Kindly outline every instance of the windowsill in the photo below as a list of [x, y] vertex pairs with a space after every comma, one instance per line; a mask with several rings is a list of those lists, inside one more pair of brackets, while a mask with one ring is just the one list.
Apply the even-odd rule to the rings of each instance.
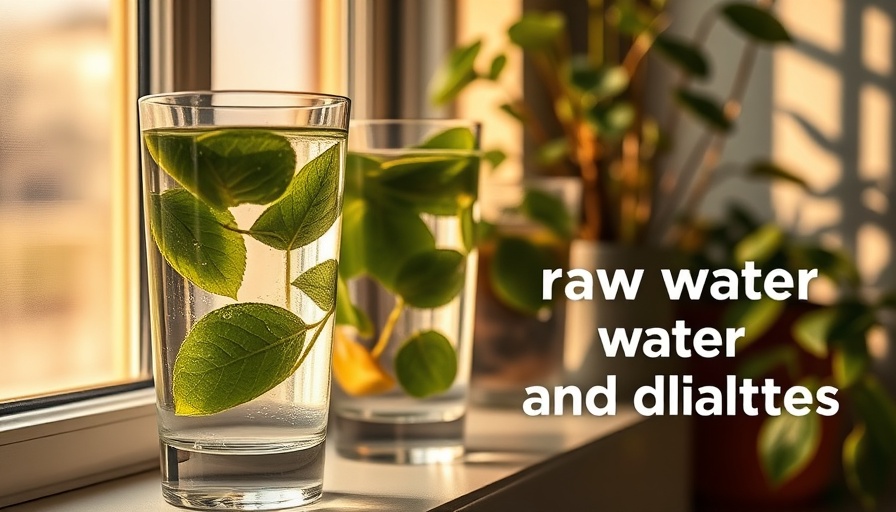
[[[609, 510], [688, 510], [688, 426], [685, 418], [642, 418], [630, 409], [621, 409], [616, 417], [525, 417], [520, 411], [471, 409], [468, 419], [468, 455], [464, 463], [446, 465], [408, 466], [353, 461], [341, 458], [330, 447], [326, 464], [325, 497], [318, 503], [300, 510], [400, 510], [404, 512], [435, 510], [498, 511], [512, 508], [530, 510], [587, 510], [598, 504]], [[162, 502], [157, 471], [151, 471], [11, 507], [8, 512], [117, 512], [180, 511]]]

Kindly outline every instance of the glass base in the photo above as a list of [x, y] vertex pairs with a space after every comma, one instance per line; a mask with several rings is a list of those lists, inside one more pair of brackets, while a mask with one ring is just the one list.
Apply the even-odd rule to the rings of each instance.
[[340, 455], [350, 459], [403, 464], [417, 464], [450, 463], [462, 458], [465, 452], [463, 439], [464, 435], [464, 416], [449, 422], [405, 423], [394, 423], [372, 422], [343, 417], [336, 415], [334, 419], [335, 423], [337, 450]]
[[163, 442], [161, 443], [162, 465], [162, 493], [165, 500], [175, 506], [201, 510], [274, 510], [290, 508], [315, 502], [321, 497], [325, 451], [323, 442], [310, 448], [295, 451], [267, 453], [228, 453], [222, 450], [212, 452], [187, 450]]

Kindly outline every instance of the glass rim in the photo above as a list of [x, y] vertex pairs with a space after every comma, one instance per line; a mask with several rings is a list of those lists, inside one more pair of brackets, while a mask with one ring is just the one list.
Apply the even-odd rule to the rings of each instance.
[[[248, 89], [210, 89], [208, 90], [195, 90], [164, 92], [147, 95], [138, 98], [138, 103], [142, 105], [152, 105], [162, 107], [185, 107], [202, 110], [239, 109], [246, 109], [271, 110], [278, 109], [282, 110], [293, 109], [299, 110], [329, 108], [342, 105], [349, 106], [352, 100], [346, 96], [327, 93], [300, 91]], [[278, 97], [298, 99], [317, 100], [325, 100], [318, 105], [302, 105], [286, 102], [267, 105], [232, 104], [200, 105], [177, 103], [175, 99], [184, 98], [209, 96], [222, 95], [245, 96], [253, 95], [274, 98]]]
[[463, 125], [480, 129], [482, 125], [480, 121], [462, 118], [351, 118], [350, 125], [354, 124], [371, 126], [382, 125], [421, 125], [444, 126], [459, 126]]

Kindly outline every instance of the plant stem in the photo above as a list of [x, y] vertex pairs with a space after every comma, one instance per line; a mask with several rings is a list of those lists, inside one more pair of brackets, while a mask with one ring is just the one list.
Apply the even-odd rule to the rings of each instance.
[[588, 24], [588, 48], [589, 60], [597, 67], [601, 66], [604, 61], [604, 29], [605, 17], [604, 0], [588, 0], [589, 9]]
[[375, 359], [379, 357], [384, 351], [388, 344], [395, 326], [403, 310], [405, 304], [403, 298], [399, 296], [396, 298], [396, 302], [385, 323], [378, 339], [371, 351], [371, 356]]
[[319, 327], [312, 337], [305, 350], [292, 369], [290, 373], [291, 374], [298, 370], [311, 351], [314, 347], [324, 328], [327, 321], [335, 312], [335, 306], [330, 309], [320, 321], [309, 325]]
[[291, 310], [291, 279], [290, 281], [291, 273], [291, 255], [288, 249], [285, 253], [285, 281], [284, 285], [285, 297], [285, 305], [287, 310]]

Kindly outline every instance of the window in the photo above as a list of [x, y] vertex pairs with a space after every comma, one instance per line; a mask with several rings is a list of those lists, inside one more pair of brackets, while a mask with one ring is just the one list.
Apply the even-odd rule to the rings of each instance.
[[0, 403], [0, 507], [20, 501], [157, 464], [154, 409], [145, 343], [140, 332], [140, 243], [135, 104], [137, 94], [137, 5], [129, 0], [44, 0], [37, 2], [0, 1], [0, 171]]

